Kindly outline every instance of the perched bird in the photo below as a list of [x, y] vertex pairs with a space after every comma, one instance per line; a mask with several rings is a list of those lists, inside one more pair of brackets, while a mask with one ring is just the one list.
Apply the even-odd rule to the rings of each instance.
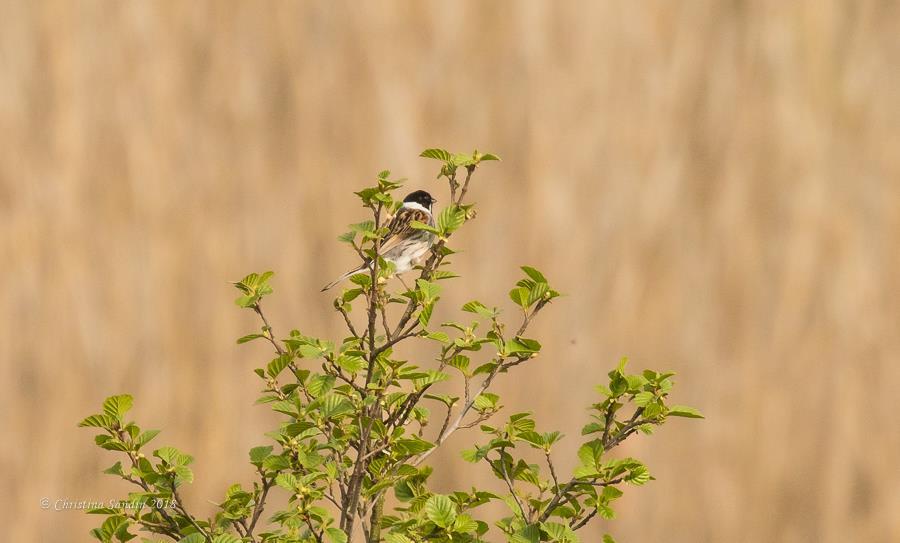
[[[395, 274], [401, 274], [411, 269], [419, 259], [425, 255], [434, 243], [435, 235], [430, 232], [412, 227], [413, 220], [434, 227], [435, 223], [431, 208], [436, 201], [428, 192], [419, 189], [407, 195], [404, 199], [402, 205], [387, 225], [388, 231], [381, 243], [379, 253], [383, 259], [394, 264], [395, 268]], [[371, 268], [371, 259], [367, 259], [362, 265], [347, 272], [322, 288], [322, 291], [326, 291], [352, 275], [362, 272]]]

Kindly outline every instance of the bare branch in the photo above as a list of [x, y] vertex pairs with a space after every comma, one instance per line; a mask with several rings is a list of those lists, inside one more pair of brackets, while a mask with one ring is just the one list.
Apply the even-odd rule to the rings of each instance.
[[504, 459], [505, 449], [500, 447], [498, 463], [499, 461], [500, 472], [513, 498], [519, 509], [523, 519], [527, 522], [530, 521], [529, 515], [527, 515], [523, 506], [517, 494], [516, 495], [514, 484], [507, 472]]
[[255, 312], [259, 315], [262, 320], [264, 325], [263, 329], [265, 338], [271, 343], [279, 355], [285, 354], [284, 350], [274, 338], [274, 334], [272, 329], [262, 310], [259, 302], [258, 302], [252, 306]]

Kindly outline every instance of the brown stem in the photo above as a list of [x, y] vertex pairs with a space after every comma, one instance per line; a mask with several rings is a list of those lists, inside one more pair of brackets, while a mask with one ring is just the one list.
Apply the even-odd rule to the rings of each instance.
[[270, 325], [261, 309], [259, 302], [253, 305], [254, 311], [259, 315], [263, 322], [264, 326], [264, 336], [273, 346], [279, 355], [285, 354], [284, 350], [274, 338], [274, 334], [271, 326]]
[[274, 482], [274, 477], [267, 479], [263, 476], [262, 480], [263, 484], [260, 496], [254, 507], [250, 522], [248, 529], [248, 534], [252, 536], [252, 534], [261, 515], [264, 508], [268, 492]]
[[614, 435], [604, 440], [603, 443], [604, 450], [608, 450], [616, 446], [636, 431], [636, 427], [649, 421], [640, 419], [641, 416], [645, 408], [639, 407], [625, 425]]
[[504, 459], [505, 448], [501, 448], [499, 452], [499, 457], [498, 461], [500, 466], [500, 471], [507, 486], [512, 496], [520, 511], [523, 520], [527, 523], [530, 521], [529, 515], [527, 515], [523, 506], [518, 496], [515, 491], [514, 484], [507, 472]]
[[[460, 428], [463, 420], [472, 408], [478, 397], [481, 394], [489, 387], [496, 376], [501, 370], [509, 366], [504, 364], [504, 360], [499, 360], [496, 367], [487, 376], [470, 399], [466, 402], [458, 415], [452, 423], [437, 438], [435, 442], [435, 446], [425, 452], [412, 463], [413, 466], [418, 466], [427, 458], [439, 447], [443, 444], [450, 435]], [[542, 300], [537, 304], [532, 312], [524, 316], [523, 321], [516, 335], [519, 336], [524, 333], [536, 314], [546, 305], [546, 301]], [[512, 365], [517, 364], [523, 360], [520, 359]]]
[[176, 507], [182, 515], [188, 519], [188, 520], [194, 527], [207, 541], [211, 541], [211, 536], [199, 524], [194, 518], [193, 516], [188, 513], [184, 505], [183, 501], [178, 493], [174, 478], [171, 482], [171, 488]]
[[384, 506], [384, 495], [382, 492], [375, 501], [370, 518], [370, 533], [368, 539], [368, 543], [380, 543], [381, 539], [381, 520], [383, 516]]
[[343, 305], [335, 303], [336, 309], [340, 312], [344, 319], [348, 329], [354, 337], [358, 339], [359, 336], [347, 312], [343, 307]]

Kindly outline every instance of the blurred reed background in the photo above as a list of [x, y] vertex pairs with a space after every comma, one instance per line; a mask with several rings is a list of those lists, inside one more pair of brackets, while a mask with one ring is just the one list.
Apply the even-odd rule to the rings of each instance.
[[[448, 307], [470, 299], [503, 300], [522, 263], [537, 265], [567, 294], [535, 323], [545, 354], [499, 384], [508, 410], [535, 410], [539, 425], [568, 433], [561, 452], [573, 456], [593, 387], [623, 354], [636, 366], [677, 370], [676, 401], [700, 407], [708, 421], [675, 421], [656, 436], [629, 441], [622, 452], [645, 459], [659, 480], [626, 494], [616, 521], [599, 523], [583, 540], [596, 542], [604, 529], [624, 542], [900, 542], [900, 403], [896, 389], [900, 376], [900, 5], [895, 2], [856, 0], [657, 2], [190, 2], [4, 1], [0, 21], [0, 358], [2, 427], [0, 515], [6, 541], [85, 541], [97, 517], [40, 509], [39, 498], [106, 499], [125, 494], [126, 486], [99, 472], [113, 462], [76, 423], [110, 393], [133, 392], [138, 421], [165, 431], [158, 439], [196, 454], [197, 480], [185, 494], [194, 510], [210, 512], [230, 481], [251, 479], [245, 455], [274, 421], [253, 404], [258, 386], [250, 371], [271, 358], [265, 345], [236, 346], [233, 340], [257, 326], [251, 313], [238, 311], [229, 281], [253, 270], [276, 269], [276, 293], [266, 309], [276, 330], [337, 335], [342, 326], [319, 287], [354, 259], [334, 238], [363, 215], [352, 194], [385, 167], [446, 199], [445, 189], [434, 181], [435, 163], [416, 157], [424, 147], [493, 151], [505, 160], [483, 167], [472, 192], [480, 215], [455, 241], [462, 280], [446, 285]], [[457, 457], [476, 435], [459, 433], [436, 460], [444, 470], [437, 488], [466, 487], [490, 475]]]

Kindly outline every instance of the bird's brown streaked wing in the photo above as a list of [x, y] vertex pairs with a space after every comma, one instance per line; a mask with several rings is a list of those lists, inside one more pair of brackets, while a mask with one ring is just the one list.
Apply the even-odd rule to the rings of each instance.
[[431, 216], [425, 211], [418, 209], [401, 208], [388, 224], [388, 232], [383, 240], [379, 251], [381, 255], [385, 254], [392, 248], [416, 231], [411, 224], [415, 221], [427, 224], [431, 224]]

